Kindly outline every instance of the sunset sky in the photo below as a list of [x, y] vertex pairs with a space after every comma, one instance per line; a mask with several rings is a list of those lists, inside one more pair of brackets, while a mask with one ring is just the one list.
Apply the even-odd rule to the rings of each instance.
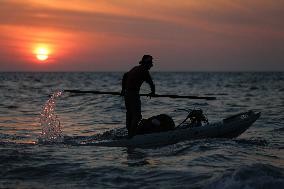
[[154, 71], [284, 71], [284, 0], [149, 0], [50, 0], [46, 1], [30, 0], [0, 0], [0, 71], [125, 71], [137, 64], [144, 54], [151, 54], [154, 58]]

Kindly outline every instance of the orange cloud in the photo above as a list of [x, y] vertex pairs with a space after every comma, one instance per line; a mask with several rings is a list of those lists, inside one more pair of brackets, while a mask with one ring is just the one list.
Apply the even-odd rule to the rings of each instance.
[[[174, 61], [186, 62], [190, 60], [202, 62], [206, 68], [207, 62], [213, 62], [227, 61], [230, 57], [235, 56], [237, 62], [257, 60], [264, 54], [272, 59], [283, 60], [283, 56], [276, 50], [271, 53], [271, 49], [279, 49], [284, 39], [284, 25], [281, 18], [284, 17], [284, 2], [276, 0], [269, 1], [263, 0], [240, 1], [212, 0], [199, 1], [193, 0], [165, 0], [161, 1], [153, 0], [134, 1], [130, 0], [100, 0], [96, 1], [90, 0], [53, 0], [45, 1], [29, 0], [25, 1], [17, 0], [2, 0], [0, 8], [0, 52], [0, 62], [12, 61], [28, 60], [28, 53], [34, 44], [48, 44], [53, 52], [53, 61], [57, 60], [63, 69], [65, 64], [69, 68], [72, 62], [81, 62], [81, 65], [73, 66], [75, 68], [95, 65], [94, 69], [100, 66], [98, 61], [110, 68], [112, 62], [118, 61], [109, 54], [120, 57], [129, 56], [131, 60], [145, 52], [152, 52], [164, 57], [165, 66], [170, 68], [170, 63]], [[120, 59], [123, 63], [125, 68], [131, 63], [126, 60]], [[185, 63], [181, 63], [181, 67], [185, 67]], [[248, 56], [247, 60], [241, 59]]]

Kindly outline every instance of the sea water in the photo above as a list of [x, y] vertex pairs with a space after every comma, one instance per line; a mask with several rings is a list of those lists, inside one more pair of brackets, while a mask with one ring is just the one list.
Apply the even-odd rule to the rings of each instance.
[[[141, 97], [142, 105], [142, 113], [144, 118], [163, 113], [170, 115], [177, 125], [186, 117], [187, 112], [181, 109], [197, 109], [201, 108], [211, 122], [219, 121], [228, 116], [251, 109], [261, 112], [261, 116], [249, 129], [236, 139], [208, 139], [185, 141], [175, 144], [149, 148], [138, 148], [96, 147], [87, 144], [89, 140], [96, 141], [96, 136], [100, 136], [108, 131], [121, 131], [125, 126], [125, 110], [123, 98], [119, 96], [105, 95], [77, 95], [65, 93], [59, 95], [58, 91], [67, 89], [111, 91], [120, 91], [121, 80], [123, 73], [95, 73], [0, 73], [0, 188], [135, 188], [284, 188], [284, 73], [193, 73], [189, 72], [171, 73], [152, 73], [158, 94], [169, 94], [207, 96], [215, 96], [217, 100], [210, 101], [200, 100]], [[144, 83], [140, 93], [148, 93], [151, 89]], [[84, 145], [77, 145], [84, 141]]]

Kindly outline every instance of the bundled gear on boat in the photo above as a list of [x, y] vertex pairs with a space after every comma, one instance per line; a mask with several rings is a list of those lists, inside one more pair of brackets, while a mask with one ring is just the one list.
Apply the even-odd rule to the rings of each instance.
[[163, 132], [173, 130], [175, 129], [175, 124], [172, 118], [169, 116], [165, 114], [159, 114], [161, 115], [154, 116], [147, 119], [142, 119], [139, 124], [136, 130], [136, 134], [138, 135], [152, 133]]
[[195, 110], [190, 110], [189, 109], [188, 114], [186, 118], [183, 122], [178, 125], [179, 128], [181, 126], [186, 128], [189, 127], [199, 127], [205, 124], [207, 124], [209, 123], [207, 117], [204, 115], [202, 110], [200, 109], [193, 109]]
[[207, 124], [208, 122], [208, 120], [201, 109], [197, 109], [199, 110], [193, 110], [188, 114], [189, 122], [188, 124], [192, 126], [202, 126], [202, 122], [203, 123]]
[[[139, 124], [135, 132], [136, 136], [137, 135], [162, 132], [173, 130], [176, 128], [173, 119], [169, 116], [165, 114], [159, 114], [161, 115], [154, 116], [147, 119], [142, 119]], [[196, 109], [194, 110], [189, 110], [186, 118], [178, 127], [182, 128], [195, 127], [199, 127], [205, 124], [208, 124], [208, 120], [201, 109]]]

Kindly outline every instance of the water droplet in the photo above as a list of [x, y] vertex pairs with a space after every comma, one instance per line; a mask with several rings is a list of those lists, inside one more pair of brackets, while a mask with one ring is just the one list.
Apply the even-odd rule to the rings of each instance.
[[40, 134], [39, 140], [43, 142], [53, 143], [56, 142], [63, 142], [63, 135], [62, 130], [60, 125], [60, 121], [55, 113], [56, 99], [58, 97], [62, 95], [63, 94], [62, 91], [57, 91], [53, 93], [53, 94], [50, 98], [46, 103], [40, 115], [40, 122], [42, 129], [41, 136]]

